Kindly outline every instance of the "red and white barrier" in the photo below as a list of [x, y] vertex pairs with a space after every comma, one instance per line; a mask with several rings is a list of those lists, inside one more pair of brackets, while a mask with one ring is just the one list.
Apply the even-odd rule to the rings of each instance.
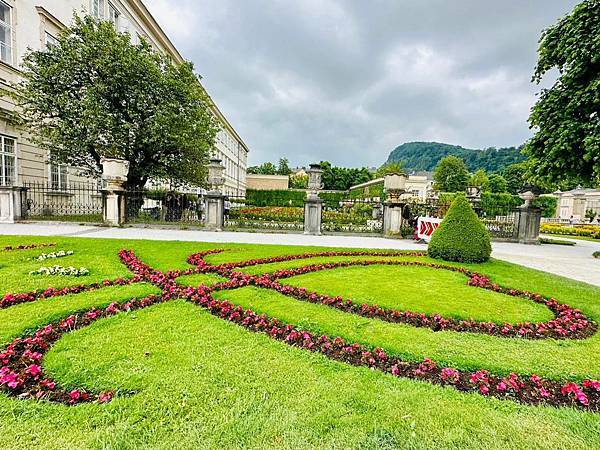
[[433, 233], [439, 226], [443, 219], [431, 217], [419, 217], [417, 224], [417, 238], [425, 240], [427, 242], [429, 242]]

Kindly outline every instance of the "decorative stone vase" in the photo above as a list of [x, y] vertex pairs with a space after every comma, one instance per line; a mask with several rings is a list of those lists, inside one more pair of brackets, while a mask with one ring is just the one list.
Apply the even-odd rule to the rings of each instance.
[[530, 207], [531, 206], [531, 202], [536, 198], [535, 194], [531, 191], [527, 191], [519, 194], [519, 197], [524, 200], [525, 203], [520, 207], [525, 209]]
[[408, 176], [404, 174], [389, 174], [384, 177], [384, 189], [386, 192], [391, 191], [404, 191], [406, 186], [406, 182], [408, 178]]
[[129, 161], [123, 159], [111, 158], [101, 158], [101, 162], [103, 170], [102, 179], [107, 182], [107, 190], [122, 190], [127, 181], [127, 177], [129, 170]]

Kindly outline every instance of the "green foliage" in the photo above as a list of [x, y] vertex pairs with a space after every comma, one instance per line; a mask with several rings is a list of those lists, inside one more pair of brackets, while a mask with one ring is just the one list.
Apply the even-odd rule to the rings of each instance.
[[487, 191], [489, 190], [489, 179], [487, 174], [484, 169], [479, 169], [470, 177], [469, 184], [471, 186], [476, 186], [481, 188], [482, 190]]
[[376, 178], [381, 178], [387, 175], [399, 175], [406, 174], [404, 167], [404, 161], [399, 161], [397, 162], [386, 163], [379, 167], [376, 173]]
[[53, 161], [81, 168], [88, 174], [97, 176], [101, 173], [100, 158], [105, 157], [124, 158], [130, 162], [129, 185], [135, 187], [143, 186], [149, 178], [162, 179], [201, 186], [205, 183], [207, 162], [219, 126], [210, 109], [210, 101], [200, 84], [191, 63], [173, 63], [167, 56], [157, 52], [144, 40], [138, 45], [131, 44], [129, 34], [117, 32], [109, 22], [97, 22], [89, 16], [82, 18], [75, 15], [73, 26], [64, 30], [59, 34], [57, 43], [42, 51], [28, 51], [23, 60], [23, 81], [16, 85], [14, 97], [22, 112], [20, 118], [33, 134], [34, 141], [42, 148], [50, 152]]
[[543, 32], [538, 50], [539, 60], [532, 79], [539, 84], [548, 72], [552, 78], [557, 71], [559, 76], [551, 88], [541, 90], [539, 99], [532, 109], [529, 122], [536, 134], [526, 145], [526, 152], [534, 161], [530, 167], [533, 175], [540, 180], [556, 183], [564, 182], [587, 185], [597, 185], [600, 181], [600, 98], [598, 94], [600, 87], [600, 0], [585, 0], [575, 7], [573, 12]]
[[[306, 192], [298, 190], [256, 190], [248, 189], [246, 192], [246, 199], [245, 203], [250, 206], [258, 206], [262, 207], [266, 206], [285, 207], [302, 207], [306, 198]], [[324, 206], [336, 206], [347, 196], [345, 192], [320, 192], [319, 196], [324, 202]]]
[[557, 206], [558, 201], [556, 197], [546, 196], [540, 196], [533, 200], [532, 205], [541, 209], [542, 211], [542, 217], [550, 218], [556, 216]]
[[289, 160], [286, 158], [280, 158], [279, 160], [277, 172], [278, 175], [284, 175], [282, 176], [290, 175], [293, 173], [290, 167], [289, 166]]
[[325, 190], [342, 190], [347, 191], [352, 186], [370, 181], [373, 177], [372, 175], [366, 167], [360, 168], [345, 168], [332, 166], [330, 162], [326, 161], [321, 161], [321, 168], [323, 171], [322, 179]]
[[591, 255], [595, 258], [600, 259], [600, 251], [596, 251]]
[[510, 165], [524, 160], [525, 158], [521, 153], [521, 149], [513, 147], [503, 148], [498, 149], [494, 148], [489, 148], [484, 150], [468, 149], [458, 146], [441, 143], [431, 142], [409, 142], [401, 145], [392, 151], [389, 156], [387, 162], [389, 163], [403, 161], [407, 170], [417, 170], [432, 171], [444, 157], [451, 155], [461, 158], [466, 164], [470, 171], [475, 171], [482, 168], [488, 172], [500, 172], [506, 167]]
[[556, 245], [571, 246], [575, 246], [576, 242], [565, 240], [549, 238], [541, 237], [539, 239], [540, 244], [549, 244]]
[[435, 187], [437, 191], [452, 192], [460, 192], [466, 189], [469, 179], [467, 168], [463, 160], [455, 156], [446, 156], [440, 161], [435, 170], [434, 175]]
[[508, 192], [508, 185], [507, 181], [503, 176], [498, 174], [493, 173], [488, 176], [487, 191], [494, 193], [504, 193]]
[[585, 211], [585, 217], [591, 222], [595, 219], [596, 215], [597, 215], [595, 210], [591, 209], [589, 209]]
[[293, 175], [293, 174], [289, 176], [289, 188], [292, 189], [305, 189], [308, 187], [308, 183], [309, 177], [308, 175]]
[[434, 233], [428, 247], [429, 256], [449, 261], [478, 263], [487, 261], [491, 254], [491, 243], [489, 234], [471, 207], [465, 196], [457, 195], [440, 226]]
[[351, 189], [349, 193], [349, 198], [353, 199], [368, 198], [377, 197], [384, 198], [384, 182], [380, 182], [366, 187], [361, 188]]
[[247, 173], [251, 174], [270, 175], [276, 175], [277, 173], [277, 168], [273, 163], [269, 162], [265, 162], [259, 166], [251, 166], [247, 169]]

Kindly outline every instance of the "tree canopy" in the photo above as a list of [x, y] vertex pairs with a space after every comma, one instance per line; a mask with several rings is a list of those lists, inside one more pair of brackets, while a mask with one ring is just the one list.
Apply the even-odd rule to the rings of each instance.
[[326, 161], [321, 161], [321, 167], [323, 171], [322, 179], [325, 190], [347, 190], [352, 186], [370, 181], [373, 177], [373, 176], [367, 167], [359, 168], [349, 168], [332, 166], [330, 162]]
[[272, 175], [283, 175], [285, 176], [290, 175], [293, 173], [289, 165], [289, 160], [286, 158], [280, 158], [279, 162], [277, 166], [271, 162], [265, 162], [260, 165], [256, 166], [252, 166], [247, 169], [247, 172], [251, 174]]
[[118, 33], [110, 22], [97, 22], [92, 18], [75, 16], [72, 26], [59, 34], [57, 43], [44, 50], [27, 52], [23, 61], [23, 81], [16, 85], [14, 96], [22, 112], [20, 118], [32, 132], [36, 143], [50, 152], [52, 161], [80, 168], [83, 173], [95, 176], [101, 175], [100, 158], [105, 157], [123, 158], [130, 162], [129, 186], [142, 187], [149, 178], [201, 185], [205, 183], [208, 158], [213, 147], [218, 125], [209, 105], [209, 99], [200, 84], [191, 63], [173, 63], [168, 57], [158, 53], [143, 38], [140, 44], [133, 45], [127, 33]]
[[541, 90], [539, 99], [533, 108], [529, 120], [531, 128], [535, 131], [535, 135], [526, 145], [525, 151], [534, 160], [530, 167], [532, 175], [543, 182], [596, 185], [600, 182], [600, 0], [585, 0], [575, 7], [571, 14], [565, 17], [542, 33], [538, 53], [539, 58], [532, 80], [539, 84], [548, 72], [556, 70], [559, 76], [551, 88]]
[[448, 192], [461, 192], [465, 190], [469, 181], [469, 176], [466, 165], [463, 160], [455, 156], [447, 156], [440, 161], [434, 172], [435, 189], [439, 191]]

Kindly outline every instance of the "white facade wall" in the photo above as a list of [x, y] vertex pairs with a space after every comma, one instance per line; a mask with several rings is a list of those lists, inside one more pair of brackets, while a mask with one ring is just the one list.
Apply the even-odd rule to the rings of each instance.
[[[5, 32], [5, 41], [10, 41], [5, 47], [0, 43], [0, 78], [0, 88], [10, 88], [10, 83], [19, 81], [19, 64], [28, 48], [36, 50], [44, 48], [48, 40], [57, 35], [61, 28], [71, 23], [74, 12], [81, 13], [99, 14], [103, 19], [114, 19], [116, 10], [118, 16], [117, 27], [121, 32], [130, 32], [134, 42], [142, 36], [152, 44], [154, 48], [167, 54], [176, 62], [184, 60], [140, 0], [0, 0], [0, 10], [9, 11], [4, 24], [0, 13], [0, 35]], [[30, 143], [25, 131], [16, 129], [5, 119], [15, 107], [9, 98], [0, 97], [0, 135], [16, 139], [16, 174], [13, 184], [19, 185], [26, 181], [50, 181], [50, 170], [46, 153]], [[233, 195], [245, 195], [247, 156], [248, 148], [214, 103], [210, 106], [223, 127], [216, 142], [215, 156], [221, 158], [226, 166], [226, 193]], [[68, 171], [67, 180], [74, 181], [80, 180], [74, 168], [63, 168]]]

